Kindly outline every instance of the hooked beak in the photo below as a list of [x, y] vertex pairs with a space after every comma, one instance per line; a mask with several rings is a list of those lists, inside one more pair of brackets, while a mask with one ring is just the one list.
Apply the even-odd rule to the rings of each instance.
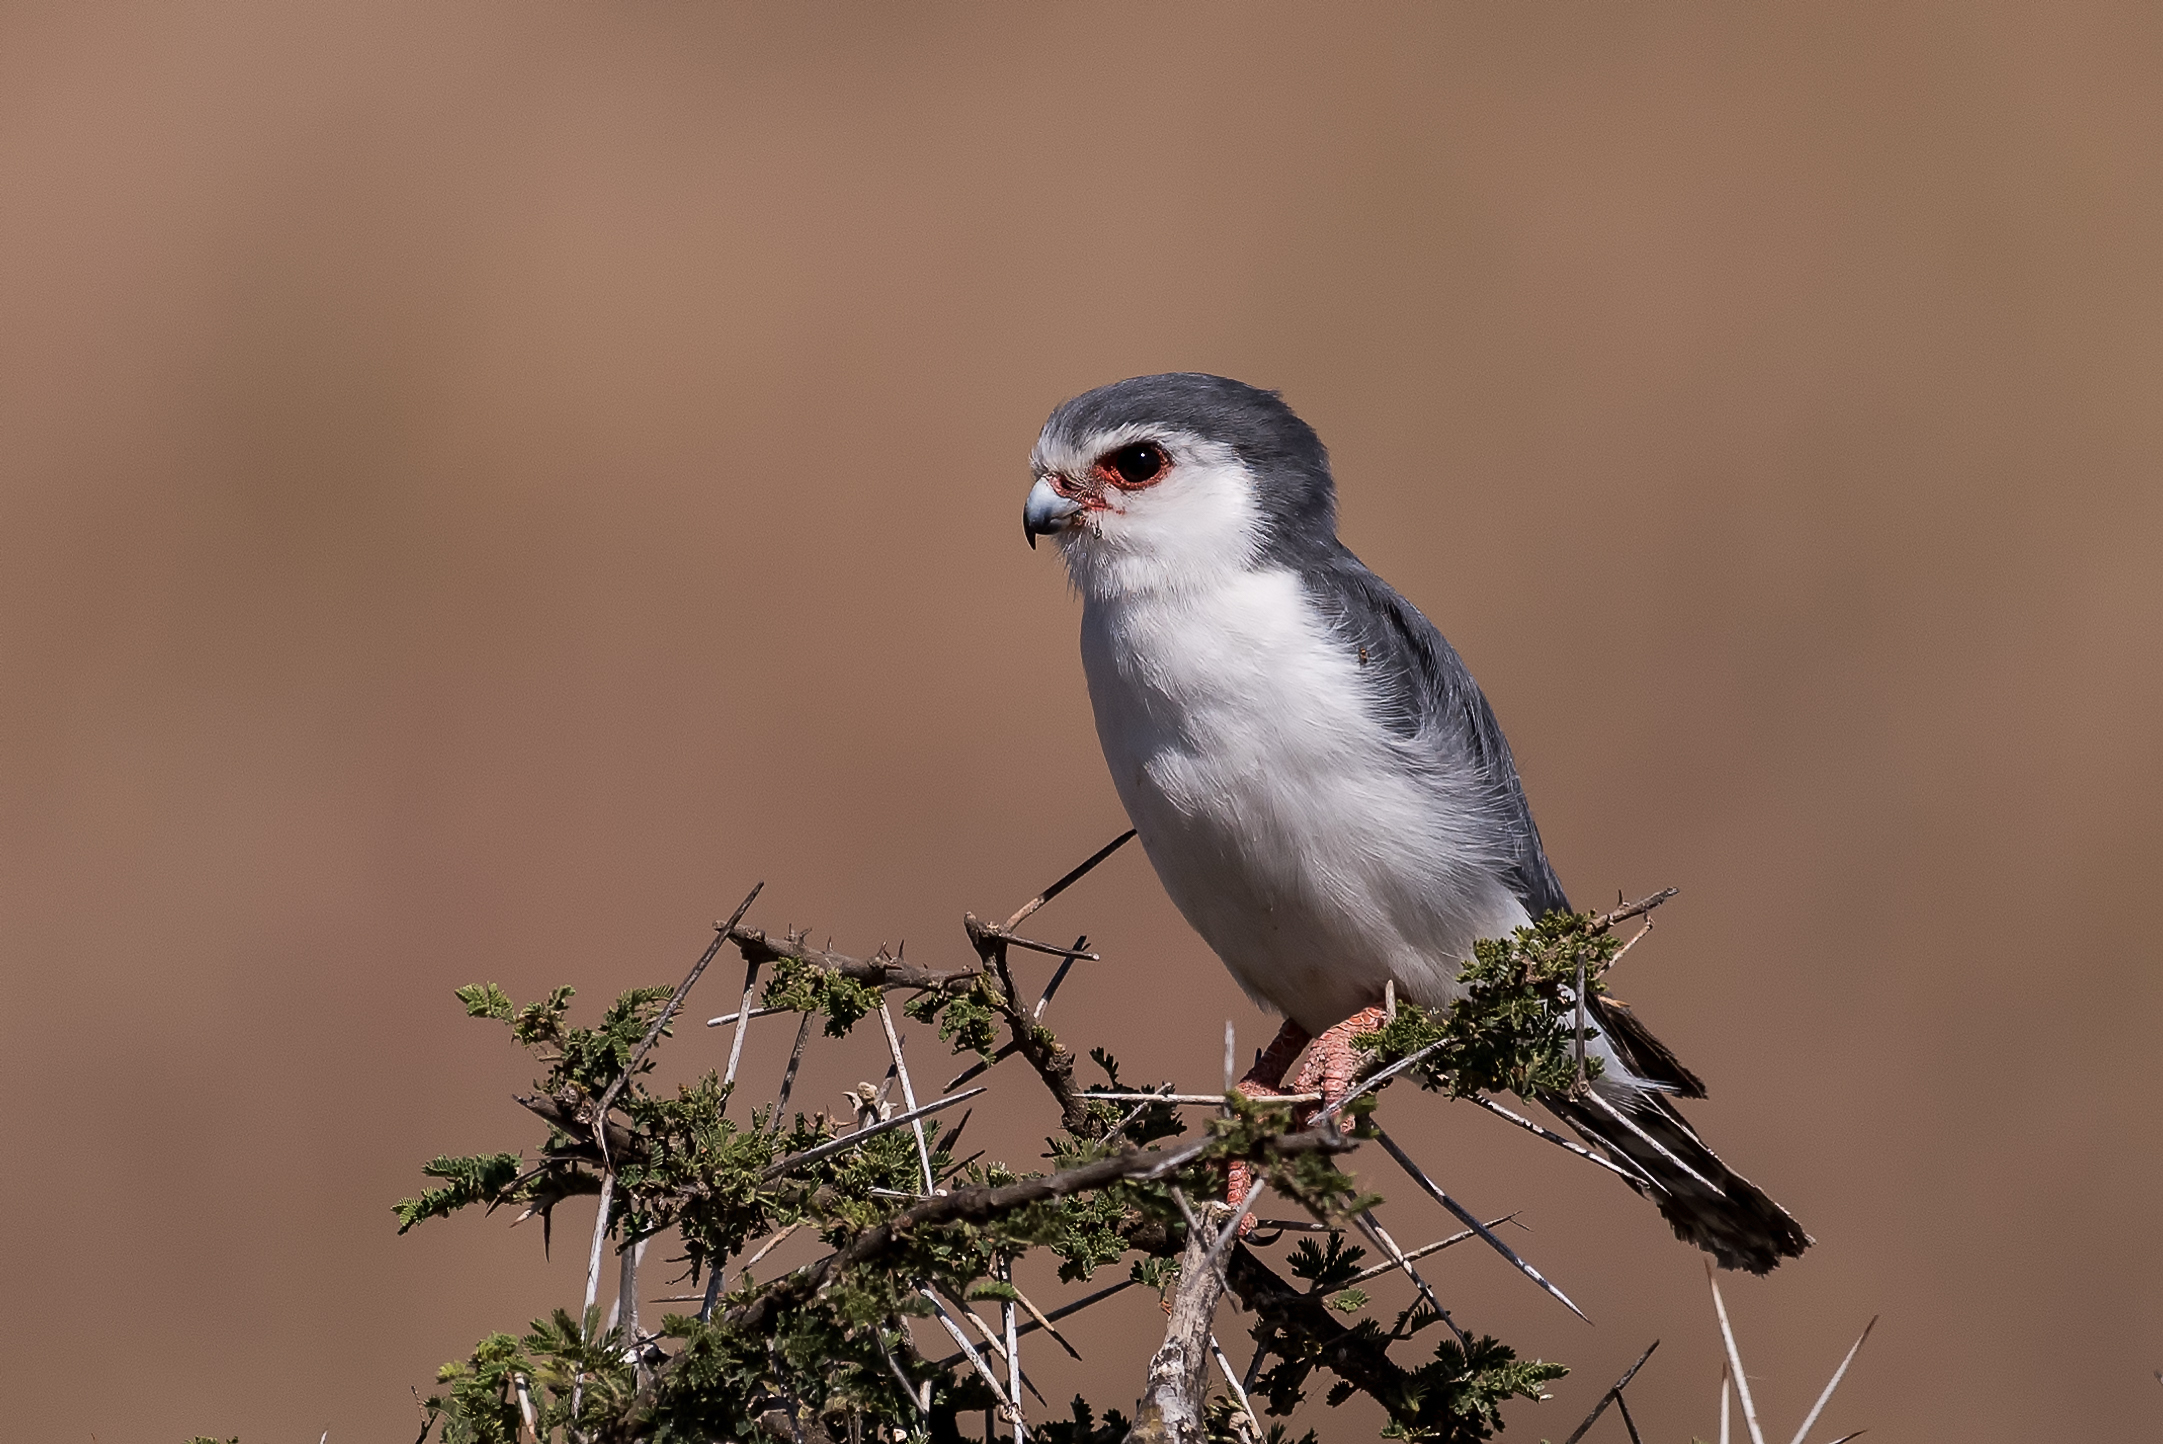
[[1024, 508], [1024, 531], [1030, 546], [1033, 550], [1038, 536], [1054, 534], [1064, 529], [1070, 519], [1083, 509], [1080, 501], [1059, 495], [1048, 479], [1039, 477], [1029, 491]]

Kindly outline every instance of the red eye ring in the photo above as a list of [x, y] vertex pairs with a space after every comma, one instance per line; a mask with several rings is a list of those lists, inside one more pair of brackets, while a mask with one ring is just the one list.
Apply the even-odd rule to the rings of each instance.
[[1111, 450], [1098, 459], [1093, 469], [1094, 474], [1108, 485], [1127, 491], [1140, 490], [1161, 481], [1170, 468], [1170, 460], [1161, 445], [1152, 441], [1139, 441]]

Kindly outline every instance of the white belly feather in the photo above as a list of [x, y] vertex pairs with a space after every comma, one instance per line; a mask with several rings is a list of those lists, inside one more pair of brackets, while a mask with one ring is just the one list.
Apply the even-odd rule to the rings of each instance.
[[1502, 935], [1527, 917], [1478, 842], [1479, 779], [1391, 733], [1375, 719], [1357, 649], [1330, 634], [1293, 572], [1243, 571], [1203, 590], [1155, 591], [1086, 601], [1081, 646], [1099, 734], [1118, 792], [1170, 897], [1250, 994], [1315, 1033], [1381, 998], [1387, 978], [1410, 1000], [1437, 1006], [1451, 999], [1455, 973], [1478, 937]]

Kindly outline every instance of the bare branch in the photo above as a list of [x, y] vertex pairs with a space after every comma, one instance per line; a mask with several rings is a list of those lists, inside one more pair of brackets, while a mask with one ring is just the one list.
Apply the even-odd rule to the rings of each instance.
[[1873, 1316], [1846, 1355], [1797, 1431], [1790, 1444], [1803, 1444], [1810, 1429], [1814, 1426], [1855, 1357], [1875, 1326], [1879, 1317]]
[[1649, 1175], [1634, 1173], [1550, 1130], [1532, 1120], [1517, 1114], [1482, 1095], [1466, 1095], [1481, 1107], [1552, 1143], [1612, 1172], [1634, 1186], [1649, 1186], [1666, 1193], [1665, 1188]]
[[[1026, 1334], [1040, 1327], [1050, 1328], [1057, 1338], [1056, 1322], [1090, 1307], [1135, 1285], [1137, 1281], [1130, 1277], [1039, 1317], [1045, 1322], [1021, 1325], [1017, 1333]], [[950, 1369], [962, 1361], [962, 1356], [956, 1353], [934, 1363], [932, 1368], [943, 1371]]]
[[[1590, 1414], [1564, 1442], [1564, 1444], [1577, 1444], [1599, 1419], [1611, 1402], [1620, 1402], [1621, 1392], [1658, 1347], [1660, 1341], [1656, 1338], [1633, 1365], [1628, 1368], [1618, 1381], [1604, 1393]], [[1636, 1433], [1631, 1425], [1633, 1437]]]
[[1067, 976], [1076, 960], [1085, 957], [1094, 959], [1095, 955], [1082, 952], [1087, 942], [1086, 934], [1077, 937], [1072, 949], [1065, 957], [1048, 982], [1040, 995], [1031, 1015], [1033, 1019], [1039, 1019]]
[[1183, 1194], [1174, 1194], [1188, 1214], [1187, 1240], [1181, 1256], [1179, 1282], [1174, 1294], [1163, 1341], [1149, 1364], [1147, 1380], [1128, 1438], [1131, 1444], [1200, 1444], [1207, 1436], [1205, 1396], [1211, 1322], [1226, 1285], [1217, 1263], [1216, 1232], [1188, 1211]]
[[[881, 1023], [891, 1054], [893, 1065], [902, 1087], [905, 1105], [910, 1114], [915, 1115], [917, 1106], [912, 1084], [906, 1066], [903, 1049], [886, 1001], [882, 995], [878, 1010]], [[910, 1122], [920, 1162], [924, 1191], [928, 1194], [936, 1192], [936, 1182], [924, 1130], [919, 1117], [912, 1117]]]
[[[1113, 1091], [1083, 1090], [1082, 1098], [1116, 1102], [1159, 1102], [1182, 1105], [1224, 1106], [1227, 1100], [1224, 1094], [1208, 1094], [1152, 1093], [1137, 1091]], [[1295, 1104], [1318, 1102], [1323, 1096], [1320, 1092], [1269, 1095], [1244, 1099], [1249, 1103], [1260, 1105]]]
[[1021, 907], [998, 928], [1000, 932], [1009, 932], [1090, 872], [1136, 836], [1136, 830], [1129, 829]]
[[1679, 888], [1669, 887], [1632, 903], [1624, 904], [1593, 921], [1588, 930], [1593, 936], [1603, 934], [1622, 921], [1651, 912], [1655, 908], [1679, 894]]
[[1011, 1421], [1015, 1414], [1011, 1405], [1004, 1402], [1004, 1390], [982, 1357], [930, 1288], [921, 1286], [918, 1291], [932, 1306], [941, 1323], [960, 1347], [964, 1355], [997, 1397], [1002, 1399], [1000, 1412]]
[[1741, 1404], [1745, 1423], [1751, 1436], [1752, 1444], [1765, 1444], [1762, 1431], [1758, 1423], [1753, 1400], [1739, 1355], [1739, 1351], [1717, 1281], [1709, 1262], [1706, 1267], [1731, 1372]]
[[769, 1181], [860, 1144], [875, 1136], [917, 1123], [921, 1118], [940, 1111], [987, 1091], [980, 1087], [962, 1093], [949, 1095], [927, 1104], [778, 1160], [764, 1171], [760, 1181]]
[[1246, 1390], [1239, 1377], [1232, 1368], [1215, 1333], [1211, 1332], [1208, 1337], [1209, 1348], [1239, 1412], [1236, 1420], [1242, 1427], [1242, 1432], [1250, 1444], [1260, 1444], [1262, 1433], [1260, 1423], [1253, 1410]]
[[1413, 1265], [1409, 1257], [1399, 1247], [1370, 1210], [1363, 1210], [1357, 1218], [1371, 1238], [1391, 1260], [1390, 1266], [1404, 1272], [1439, 1319], [1447, 1325], [1462, 1347], [1470, 1348], [1470, 1340]]
[[[1479, 1236], [1468, 1229], [1403, 1253], [1403, 1258], [1408, 1261], [1416, 1260]], [[1339, 1287], [1348, 1288], [1394, 1271], [1399, 1265], [1394, 1260], [1363, 1269]], [[1516, 1219], [1515, 1212], [1488, 1221], [1487, 1226], [1491, 1229]], [[1270, 1221], [1263, 1221], [1262, 1227], [1270, 1227]]]
[[[717, 954], [722, 943], [732, 932], [763, 889], [762, 880], [753, 887], [727, 921], [717, 927], [715, 938], [679, 985], [657, 1016], [621, 1074], [609, 1084], [595, 1105], [595, 1117], [605, 1118], [616, 1097], [637, 1073], [645, 1058], [707, 966]], [[604, 1132], [599, 1139], [605, 1158], [608, 1139]]]
[[798, 961], [876, 988], [898, 987], [945, 993], [964, 992], [980, 974], [978, 968], [967, 968], [941, 971], [923, 968], [899, 958], [861, 959], [811, 946], [802, 936], [792, 934], [776, 940], [761, 930], [732, 927], [727, 936], [749, 962]]
[[1455, 1215], [1536, 1284], [1587, 1322], [1591, 1322], [1566, 1294], [1520, 1257], [1489, 1230], [1470, 1212], [1440, 1189], [1385, 1132], [1377, 1127], [1375, 1136], [1400, 1166], [1434, 1198]]
[[777, 1097], [772, 1118], [772, 1131], [779, 1132], [810, 1032], [813, 1015], [805, 1012], [801, 1019], [798, 1031]]

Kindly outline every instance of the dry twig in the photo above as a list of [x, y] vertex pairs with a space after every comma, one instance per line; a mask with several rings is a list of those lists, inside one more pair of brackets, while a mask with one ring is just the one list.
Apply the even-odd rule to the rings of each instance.
[[1745, 1423], [1752, 1439], [1752, 1444], [1764, 1444], [1764, 1438], [1758, 1422], [1753, 1400], [1718, 1283], [1708, 1262], [1706, 1269], [1713, 1296], [1730, 1369], [1741, 1404]]
[[[1577, 1444], [1599, 1419], [1610, 1403], [1620, 1403], [1623, 1391], [1660, 1344], [1656, 1338], [1640, 1356], [1608, 1390], [1603, 1393], [1593, 1410], [1563, 1444]], [[1635, 1432], [1633, 1423], [1630, 1428], [1634, 1440]]]
[[1507, 1246], [1470, 1212], [1439, 1188], [1401, 1148], [1383, 1131], [1378, 1128], [1374, 1131], [1378, 1140], [1403, 1169], [1433, 1197], [1536, 1284], [1587, 1322], [1591, 1322], [1566, 1294]]

